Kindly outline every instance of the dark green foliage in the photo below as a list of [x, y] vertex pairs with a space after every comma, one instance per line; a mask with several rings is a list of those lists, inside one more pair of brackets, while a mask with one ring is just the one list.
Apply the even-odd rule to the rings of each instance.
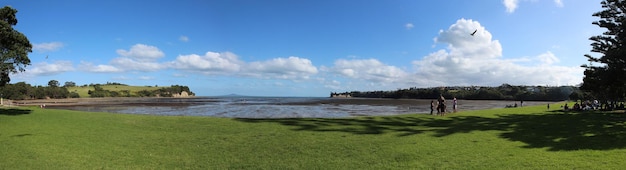
[[[626, 95], [626, 69], [626, 49], [624, 45], [626, 38], [626, 25], [623, 24], [626, 22], [626, 1], [622, 0], [605, 0], [601, 2], [603, 10], [592, 15], [601, 19], [591, 23], [607, 30], [603, 34], [590, 37], [592, 49], [591, 52], [598, 53], [603, 56], [597, 57], [586, 54], [585, 56], [591, 64], [581, 66], [586, 69], [584, 73], [583, 83], [581, 89], [588, 92], [601, 99], [608, 100], [623, 100]], [[598, 63], [598, 65], [593, 65], [593, 63]]]
[[76, 83], [71, 81], [66, 82], [64, 83], [64, 87], [75, 87], [76, 85]]
[[[441, 95], [450, 99], [455, 97], [459, 99], [488, 100], [525, 100], [548, 101], [558, 101], [570, 99], [570, 94], [578, 90], [578, 88], [571, 86], [550, 87], [536, 86], [513, 86], [508, 84], [504, 84], [497, 87], [482, 87], [476, 86], [456, 87], [417, 88], [401, 89], [394, 91], [376, 91], [362, 92], [356, 91], [341, 93], [331, 93], [331, 97], [335, 95], [349, 95], [353, 97], [380, 98], [396, 98], [419, 99], [435, 99]], [[593, 98], [584, 98], [588, 100]]]
[[[50, 86], [38, 86], [34, 87], [24, 82], [20, 82], [13, 84], [8, 84], [0, 88], [0, 94], [6, 99], [20, 100], [31, 99], [61, 98], [80, 98], [81, 96], [76, 91], [70, 92], [68, 91], [67, 87], [75, 86], [75, 83], [71, 82], [71, 83], [66, 82], [64, 86], [61, 87], [57, 80], [52, 80], [47, 84]], [[175, 97], [185, 91], [190, 97], [195, 95], [187, 86], [175, 85], [168, 87], [164, 87], [154, 90], [148, 90], [146, 89], [133, 92], [127, 89], [119, 90], [107, 90], [100, 84], [90, 84], [94, 89], [87, 92], [90, 97], [164, 97]], [[107, 85], [122, 86], [128, 86], [120, 83], [107, 83]]]
[[14, 84], [8, 84], [0, 89], [0, 93], [2, 93], [4, 98], [9, 99], [15, 100], [34, 99], [59, 98], [66, 98], [70, 97], [69, 91], [64, 87], [38, 86], [34, 87], [24, 82], [19, 82]]
[[[91, 85], [94, 87], [94, 90], [89, 90], [88, 93], [91, 97], [175, 97], [175, 94], [178, 95], [184, 91], [191, 95], [195, 95], [187, 86], [175, 85], [168, 87], [163, 87], [157, 90], [142, 90], [132, 93], [128, 90], [118, 90], [120, 91], [105, 90], [100, 84]], [[113, 85], [108, 83], [107, 83], [107, 85]], [[119, 83], [114, 85], [120, 85]]]
[[156, 95], [151, 91], [147, 90], [140, 90], [142, 91], [138, 91], [137, 94], [139, 97], [152, 97]]
[[93, 92], [92, 90], [87, 91], [90, 96], [91, 97], [110, 97], [110, 92], [109, 90], [105, 90], [100, 86], [102, 85], [97, 84], [92, 86], [94, 87], [94, 88]]
[[48, 86], [53, 87], [59, 87], [60, 85], [59, 81], [55, 80], [51, 80], [48, 82]]
[[119, 85], [126, 86], [128, 85], [116, 82], [107, 82], [106, 85]]
[[70, 98], [80, 98], [80, 95], [78, 93], [74, 92], [70, 92], [69, 97]]
[[22, 72], [26, 70], [23, 68], [30, 64], [30, 60], [28, 57], [28, 53], [32, 52], [32, 46], [29, 41], [27, 37], [13, 28], [18, 22], [16, 16], [17, 10], [7, 6], [0, 9], [0, 86], [3, 86], [10, 82], [9, 74], [12, 73]]

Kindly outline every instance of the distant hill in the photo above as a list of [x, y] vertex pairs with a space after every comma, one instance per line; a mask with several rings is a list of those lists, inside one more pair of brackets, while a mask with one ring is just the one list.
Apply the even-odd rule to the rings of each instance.
[[85, 98], [114, 97], [190, 97], [195, 95], [189, 88], [188, 86], [177, 85], [165, 86], [131, 86], [119, 83], [111, 82], [107, 82], [107, 84], [87, 84], [79, 86], [72, 82], [67, 82], [63, 87], [55, 80], [51, 80], [48, 86], [33, 86], [25, 82], [19, 82], [12, 84], [7, 84], [0, 89], [0, 93], [4, 99], [18, 100], [41, 99]]
[[[193, 97], [193, 93], [185, 86], [177, 86], [179, 85], [171, 86], [139, 86], [121, 85], [117, 85], [105, 84], [103, 85], [98, 85], [100, 92], [104, 92], [102, 96], [97, 97], [150, 97], [158, 92], [167, 93], [167, 89], [177, 88], [179, 89], [182, 87], [186, 88], [186, 92]], [[94, 97], [88, 93], [91, 91], [92, 93], [96, 92], [95, 86], [76, 86], [72, 87], [67, 87], [67, 91], [77, 93], [82, 98]]]
[[[139, 86], [118, 85], [101, 85], [101, 87], [105, 90], [116, 91], [129, 90], [131, 93], [136, 92], [143, 90], [150, 90], [150, 91], [159, 89], [159, 87]], [[93, 86], [77, 86], [73, 87], [67, 87], [68, 91], [78, 93], [81, 98], [89, 97], [90, 96], [88, 93], [90, 90], [93, 91], [95, 90]]]

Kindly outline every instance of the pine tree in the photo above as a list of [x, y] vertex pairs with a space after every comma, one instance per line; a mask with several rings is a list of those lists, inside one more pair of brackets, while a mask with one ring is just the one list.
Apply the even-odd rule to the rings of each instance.
[[605, 0], [601, 2], [603, 10], [592, 15], [601, 19], [592, 23], [607, 30], [600, 35], [590, 37], [592, 49], [591, 52], [599, 53], [603, 56], [597, 57], [586, 54], [585, 56], [591, 64], [581, 66], [585, 68], [583, 82], [581, 89], [592, 93], [596, 97], [607, 100], [622, 100], [626, 95], [626, 32], [626, 0]]

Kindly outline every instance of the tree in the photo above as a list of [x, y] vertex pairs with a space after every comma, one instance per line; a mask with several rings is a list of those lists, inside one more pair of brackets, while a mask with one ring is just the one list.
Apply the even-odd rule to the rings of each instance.
[[51, 87], [59, 87], [60, 85], [59, 81], [55, 80], [51, 80], [48, 82], [48, 86]]
[[16, 16], [17, 10], [7, 6], [0, 9], [0, 86], [3, 86], [10, 82], [9, 74], [14, 73], [21, 72], [25, 71], [25, 67], [30, 64], [30, 60], [28, 57], [28, 53], [32, 52], [32, 46], [26, 36], [12, 28], [18, 23]]
[[[599, 53], [603, 56], [597, 57], [586, 54], [585, 56], [591, 64], [582, 66], [585, 70], [581, 90], [587, 91], [602, 99], [609, 100], [618, 100], [623, 99], [626, 95], [626, 69], [626, 0], [605, 0], [601, 2], [603, 10], [595, 13], [591, 16], [599, 17], [600, 21], [595, 21], [591, 23], [607, 30], [600, 35], [590, 37], [592, 49], [591, 52]], [[593, 65], [593, 63], [599, 63], [599, 65]]]
[[75, 87], [76, 85], [76, 83], [71, 81], [68, 81], [64, 83], [64, 87]]

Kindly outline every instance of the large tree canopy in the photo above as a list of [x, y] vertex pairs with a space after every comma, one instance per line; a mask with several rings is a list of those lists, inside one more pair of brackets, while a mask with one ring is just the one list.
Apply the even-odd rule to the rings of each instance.
[[590, 92], [600, 98], [610, 100], [622, 100], [626, 95], [626, 64], [626, 48], [624, 43], [626, 43], [626, 0], [605, 0], [601, 2], [603, 10], [592, 15], [601, 19], [592, 23], [607, 30], [600, 35], [590, 37], [592, 49], [591, 52], [603, 54], [599, 57], [595, 57], [588, 54], [585, 55], [590, 63], [589, 65], [581, 65], [586, 69], [584, 73], [583, 83], [580, 89]]
[[9, 74], [12, 73], [23, 72], [25, 67], [30, 64], [30, 60], [28, 57], [28, 53], [32, 52], [32, 46], [26, 36], [12, 28], [18, 23], [16, 16], [17, 10], [7, 6], [0, 9], [0, 86], [3, 86], [9, 82], [10, 80]]

